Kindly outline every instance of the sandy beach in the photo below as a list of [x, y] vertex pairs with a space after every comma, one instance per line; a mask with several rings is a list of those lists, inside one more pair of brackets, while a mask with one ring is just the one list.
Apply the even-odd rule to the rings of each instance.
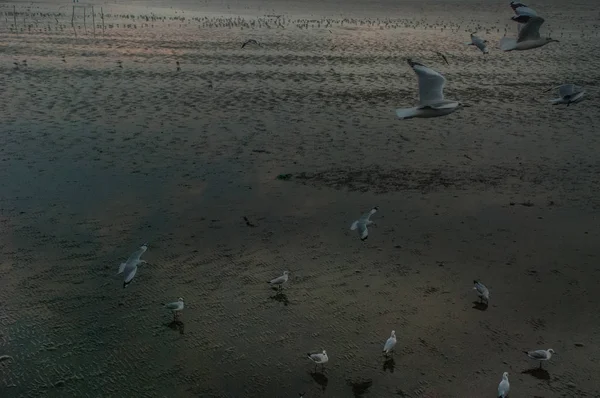
[[[314, 2], [237, 2], [179, 0], [166, 6], [158, 0], [92, 4], [87, 3], [85, 24], [81, 2], [72, 19], [72, 2], [0, 3], [0, 359], [0, 397], [298, 397], [343, 397], [478, 398], [494, 396], [504, 371], [509, 372], [512, 397], [599, 397], [600, 346], [599, 283], [600, 157], [598, 91], [600, 76], [599, 16], [595, 0], [527, 2], [547, 20], [540, 32], [561, 41], [528, 51], [503, 53], [496, 44], [505, 35], [517, 35], [508, 1], [442, 1]], [[415, 58], [446, 76], [446, 96], [472, 105], [445, 117], [398, 121], [394, 110], [417, 103], [417, 78], [405, 58]], [[587, 100], [570, 106], [551, 106], [548, 88], [571, 82], [585, 87]], [[146, 241], [149, 248], [133, 282], [124, 290], [118, 265]], [[375, 205], [379, 207], [365, 242], [349, 229], [352, 222]], [[558, 353], [541, 369], [521, 351], [552, 348]], [[483, 311], [473, 288], [473, 279], [480, 279], [491, 291], [490, 305]], [[317, 374], [306, 353], [326, 350], [331, 361]], [[489, 56], [465, 44], [474, 30], [489, 41]], [[393, 360], [385, 360], [380, 350], [393, 329], [399, 338]], [[180, 325], [160, 304], [185, 298]], [[265, 283], [288, 269], [292, 273], [281, 295]], [[240, 47], [249, 38], [261, 43]]]

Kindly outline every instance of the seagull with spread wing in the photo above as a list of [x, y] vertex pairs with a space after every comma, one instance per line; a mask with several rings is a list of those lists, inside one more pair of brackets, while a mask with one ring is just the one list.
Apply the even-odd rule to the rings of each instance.
[[527, 50], [540, 47], [552, 42], [560, 42], [549, 37], [543, 38], [540, 37], [539, 29], [544, 22], [543, 18], [535, 16], [530, 18], [524, 25], [519, 25], [518, 35], [517, 39], [505, 37], [500, 40], [500, 48], [504, 51], [523, 50]]
[[377, 205], [368, 212], [364, 214], [357, 220], [352, 223], [350, 230], [357, 230], [361, 240], [364, 240], [368, 238], [368, 231], [367, 226], [375, 224], [369, 218], [378, 211]]

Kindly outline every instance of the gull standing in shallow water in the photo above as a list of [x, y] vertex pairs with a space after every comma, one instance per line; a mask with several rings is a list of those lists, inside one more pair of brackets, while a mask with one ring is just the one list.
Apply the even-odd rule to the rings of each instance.
[[383, 352], [386, 356], [393, 352], [397, 342], [395, 331], [396, 330], [391, 330], [391, 335], [386, 342], [383, 349]]
[[508, 378], [508, 372], [504, 372], [503, 375], [502, 380], [499, 384], [498, 389], [498, 398], [506, 398], [508, 395], [510, 388], [510, 384]]
[[176, 320], [179, 316], [179, 315], [184, 308], [184, 302], [183, 298], [179, 297], [178, 301], [170, 303], [164, 305], [165, 307], [173, 312], [174, 320]]
[[352, 223], [350, 230], [357, 230], [361, 240], [364, 240], [368, 238], [368, 231], [367, 226], [376, 224], [369, 218], [378, 211], [378, 207], [376, 205], [368, 212], [363, 215], [357, 220]]
[[541, 38], [540, 35], [539, 30], [544, 22], [543, 18], [536, 16], [530, 18], [527, 23], [523, 25], [519, 25], [518, 35], [518, 39], [504, 37], [500, 41], [500, 47], [504, 52], [516, 50], [522, 51], [540, 47], [552, 42], [559, 42], [559, 41], [548, 37], [546, 38]]
[[408, 63], [416, 74], [418, 78], [419, 94], [419, 105], [415, 107], [411, 108], [396, 109], [396, 115], [401, 120], [413, 118], [417, 117], [422, 118], [427, 118], [441, 116], [449, 114], [458, 109], [461, 105], [466, 106], [457, 101], [445, 100], [443, 91], [446, 80], [442, 75], [432, 69], [421, 64], [408, 59]]
[[549, 101], [554, 105], [561, 104], [567, 104], [568, 107], [572, 103], [576, 103], [582, 101], [585, 93], [582, 87], [571, 84], [564, 84], [559, 86], [546, 90], [546, 92], [558, 89], [560, 97]]
[[487, 305], [489, 301], [489, 291], [487, 287], [480, 282], [476, 280], [474, 280], [474, 285], [475, 285], [473, 289], [477, 291], [477, 294], [481, 302], [483, 299]]
[[551, 359], [552, 355], [556, 353], [554, 351], [551, 347], [550, 349], [546, 350], [522, 351], [529, 356], [529, 358], [540, 361], [539, 363], [539, 367], [542, 368], [542, 361], [546, 361]]
[[473, 33], [472, 32], [470, 36], [471, 38], [471, 42], [465, 44], [469, 45], [473, 45], [477, 47], [483, 54], [489, 54], [489, 51], [486, 45], [487, 41], [477, 36]]
[[148, 248], [145, 242], [137, 251], [130, 255], [126, 262], [120, 264], [118, 274], [124, 273], [124, 278], [123, 289], [131, 282], [135, 275], [137, 271], [137, 265], [143, 263], [148, 263], [145, 261], [139, 258], [145, 253]]
[[289, 277], [289, 271], [284, 271], [282, 276], [280, 276], [271, 280], [266, 283], [268, 283], [272, 286], [278, 286], [278, 290], [282, 288], [283, 284], [287, 282]]
[[322, 366], [322, 371], [324, 367], [324, 364], [328, 362], [329, 359], [325, 350], [323, 350], [322, 353], [312, 353], [314, 354], [309, 353], [307, 354], [309, 359], [315, 363], [315, 372], [316, 370], [316, 366], [319, 364], [323, 365]]

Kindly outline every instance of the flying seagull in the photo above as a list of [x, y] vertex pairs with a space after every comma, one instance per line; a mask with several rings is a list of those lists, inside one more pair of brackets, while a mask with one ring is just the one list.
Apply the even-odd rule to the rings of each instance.
[[368, 212], [364, 214], [357, 220], [352, 223], [350, 230], [357, 230], [361, 240], [364, 240], [368, 238], [368, 231], [367, 226], [375, 224], [369, 218], [378, 211], [378, 207], [376, 205]]
[[516, 14], [510, 18], [519, 23], [524, 23], [528, 22], [530, 18], [538, 16], [535, 11], [524, 4], [511, 1], [510, 6]]
[[123, 288], [127, 287], [127, 286], [133, 279], [137, 271], [137, 265], [143, 263], [148, 263], [145, 261], [139, 258], [145, 253], [148, 248], [145, 242], [137, 251], [131, 254], [129, 258], [125, 262], [120, 264], [118, 274], [124, 273], [124, 277]]
[[241, 48], [244, 48], [246, 45], [251, 44], [255, 44], [260, 46], [260, 45], [257, 41], [253, 39], [250, 39], [248, 40], [242, 44]]
[[322, 353], [312, 353], [314, 354], [309, 353], [307, 354], [309, 359], [315, 363], [315, 372], [316, 370], [316, 365], [321, 364], [323, 371], [324, 365], [324, 364], [328, 362], [329, 359], [325, 350], [323, 350]]
[[554, 105], [561, 104], [567, 104], [568, 107], [572, 103], [576, 103], [582, 101], [585, 93], [582, 87], [572, 84], [564, 84], [559, 86], [548, 89], [546, 92], [558, 89], [560, 97], [549, 101]]
[[397, 342], [396, 335], [394, 330], [392, 330], [391, 335], [386, 342], [383, 349], [383, 352], [386, 356], [393, 352]]
[[489, 301], [489, 291], [487, 287], [480, 282], [476, 280], [474, 280], [474, 285], [475, 285], [473, 289], [477, 291], [477, 294], [480, 300], [480, 301], [484, 301], [487, 305]]
[[164, 305], [165, 307], [173, 312], [174, 320], [176, 320], [179, 316], [179, 315], [184, 308], [184, 302], [183, 298], [179, 297], [178, 301], [170, 303]]
[[523, 351], [524, 353], [528, 355], [529, 358], [540, 361], [539, 363], [540, 367], [541, 369], [542, 367], [542, 361], [546, 361], [552, 358], [552, 354], [555, 354], [554, 350], [550, 348], [551, 349], [545, 350]]
[[540, 47], [552, 42], [559, 42], [559, 41], [548, 37], [544, 39], [540, 37], [539, 29], [544, 22], [544, 18], [537, 17], [531, 17], [526, 24], [522, 25], [519, 30], [517, 39], [504, 37], [500, 41], [500, 48], [504, 51], [523, 50], [527, 50]]
[[282, 276], [280, 276], [271, 280], [266, 283], [268, 283], [272, 286], [277, 286], [279, 290], [280, 289], [282, 288], [283, 284], [287, 282], [289, 277], [289, 271], [284, 271]]
[[421, 64], [408, 59], [407, 61], [418, 77], [419, 93], [419, 105], [415, 107], [411, 108], [396, 109], [396, 114], [399, 119], [408, 119], [416, 117], [423, 118], [427, 118], [441, 116], [449, 114], [455, 111], [461, 106], [466, 106], [457, 101], [445, 100], [443, 91], [446, 80], [443, 76], [436, 71]]
[[470, 34], [471, 40], [472, 41], [465, 44], [470, 45], [476, 46], [483, 54], [487, 54], [490, 52], [489, 51], [486, 45], [487, 41], [475, 35], [475, 32]]
[[498, 390], [498, 398], [506, 398], [508, 395], [510, 388], [510, 384], [508, 378], [508, 372], [504, 372], [502, 378], [501, 382], [499, 383]]

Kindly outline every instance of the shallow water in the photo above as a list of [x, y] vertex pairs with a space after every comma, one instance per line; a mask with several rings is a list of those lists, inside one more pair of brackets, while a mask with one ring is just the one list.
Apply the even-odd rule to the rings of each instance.
[[[537, 11], [548, 8], [547, 27], [561, 42], [523, 53], [500, 53], [494, 46], [488, 57], [463, 44], [475, 28], [491, 42], [497, 42], [512, 25], [508, 4], [485, 8], [481, 2], [447, 4], [430, 1], [363, 7], [355, 1], [339, 16], [334, 3], [322, 2], [310, 9], [314, 19], [333, 16], [337, 21], [305, 24], [301, 3], [267, 4], [206, 2], [204, 8], [184, 1], [171, 8], [104, 4], [105, 36], [78, 15], [73, 36], [68, 3], [57, 17], [19, 13], [39, 26], [11, 33], [10, 16], [0, 21], [0, 182], [0, 354], [13, 357], [0, 363], [0, 396], [115, 396], [288, 397], [307, 390], [307, 396], [480, 397], [495, 391], [504, 371], [509, 371], [512, 392], [521, 396], [592, 397], [600, 394], [594, 378], [598, 371], [597, 254], [599, 201], [597, 120], [598, 42], [593, 2], [571, 3], [571, 9], [536, 3]], [[447, 76], [446, 95], [474, 105], [443, 118], [397, 121], [393, 110], [416, 102], [416, 79], [404, 58], [414, 56]], [[567, 81], [587, 87], [589, 99], [570, 107], [552, 107], [545, 89]], [[117, 266], [144, 241], [150, 245], [133, 283], [124, 290]], [[539, 380], [521, 350], [552, 347], [560, 354], [545, 366], [551, 379]], [[369, 239], [362, 243], [349, 228], [352, 221], [374, 205], [380, 206]], [[491, 304], [487, 311], [477, 311], [471, 284], [477, 277], [491, 289]], [[181, 325], [171, 325], [171, 315], [159, 305], [182, 296], [187, 302]], [[326, 349], [331, 358], [323, 374], [315, 374], [305, 352]], [[379, 351], [394, 328], [399, 340], [394, 362], [384, 362]], [[283, 295], [277, 295], [264, 283], [287, 269], [293, 272]], [[57, 11], [57, 3], [15, 3], [19, 12]], [[119, 18], [124, 14], [166, 16], [165, 21]], [[265, 14], [286, 15], [283, 28]], [[264, 45], [240, 47], [250, 37]], [[245, 15], [231, 29], [230, 15]], [[0, 5], [0, 14], [13, 8], [11, 3]], [[288, 182], [276, 178], [287, 172], [293, 175]], [[444, 52], [449, 66], [434, 51]], [[186, 15], [184, 22], [167, 18]], [[248, 228], [244, 215], [257, 226]]]

